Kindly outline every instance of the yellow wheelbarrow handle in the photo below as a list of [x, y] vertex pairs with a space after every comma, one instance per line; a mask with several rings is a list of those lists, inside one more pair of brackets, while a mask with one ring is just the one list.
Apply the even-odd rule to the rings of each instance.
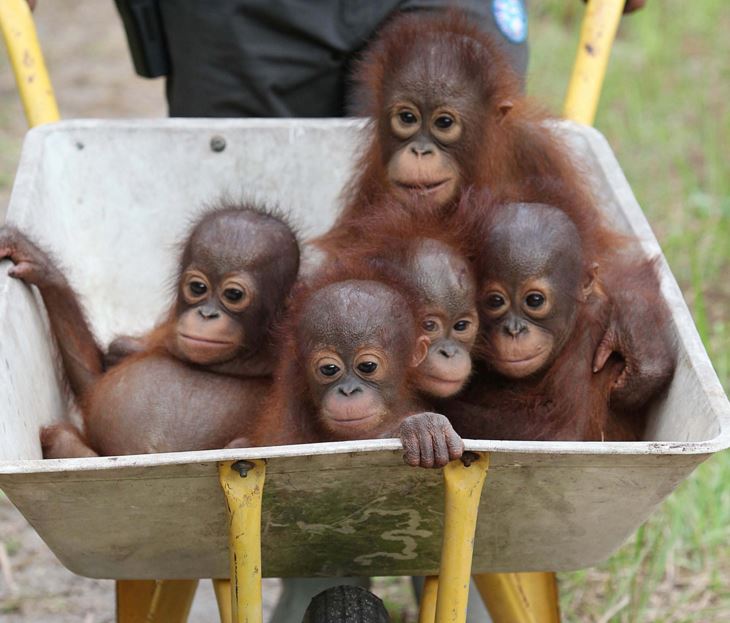
[[0, 27], [5, 41], [21, 99], [29, 126], [33, 127], [42, 124], [58, 121], [60, 117], [53, 90], [37, 37], [31, 12], [26, 0], [0, 0]]
[[563, 117], [588, 125], [593, 124], [613, 42], [615, 37], [626, 0], [589, 0], [581, 29], [579, 46], [564, 105]]

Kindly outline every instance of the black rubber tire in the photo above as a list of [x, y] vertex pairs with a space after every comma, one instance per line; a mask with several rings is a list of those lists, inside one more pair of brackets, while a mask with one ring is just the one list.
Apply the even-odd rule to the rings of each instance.
[[302, 623], [389, 623], [389, 616], [382, 601], [372, 593], [359, 586], [343, 585], [330, 588], [316, 595], [311, 601], [305, 613]]

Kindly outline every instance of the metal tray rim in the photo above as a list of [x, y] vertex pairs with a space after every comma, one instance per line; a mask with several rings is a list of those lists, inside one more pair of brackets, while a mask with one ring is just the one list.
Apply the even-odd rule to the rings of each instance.
[[[403, 449], [398, 439], [380, 439], [262, 447], [243, 449], [231, 449], [73, 459], [43, 459], [12, 461], [0, 461], [0, 476], [52, 473], [75, 471], [100, 471], [171, 465], [206, 464], [225, 461], [253, 459], [270, 459], [313, 456], [365, 454], [377, 452], [397, 452]], [[711, 440], [699, 442], [568, 442], [473, 440], [465, 440], [465, 448], [471, 451], [501, 454], [584, 455], [600, 457], [611, 456], [699, 456], [710, 455], [730, 447], [730, 433], [723, 432]]]

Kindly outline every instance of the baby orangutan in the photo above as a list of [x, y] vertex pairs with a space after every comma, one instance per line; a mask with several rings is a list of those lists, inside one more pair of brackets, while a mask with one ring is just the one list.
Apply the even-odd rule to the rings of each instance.
[[404, 278], [422, 300], [424, 307], [421, 326], [430, 343], [427, 356], [416, 370], [415, 385], [426, 396], [444, 398], [452, 396], [460, 392], [470, 377], [472, 369], [471, 352], [478, 332], [479, 322], [476, 307], [476, 286], [473, 274], [466, 260], [447, 244], [433, 239], [415, 239], [406, 249], [408, 256], [404, 266]]
[[419, 196], [403, 200], [383, 199], [374, 210], [375, 215], [354, 219], [329, 238], [326, 247], [338, 249], [329, 258], [350, 270], [358, 270], [365, 264], [379, 268], [383, 274], [398, 282], [418, 300], [422, 315], [419, 320], [420, 329], [430, 342], [427, 356], [417, 369], [413, 383], [424, 397], [446, 398], [457, 394], [466, 384], [472, 372], [471, 352], [480, 326], [476, 305], [476, 283], [471, 257], [474, 253], [468, 244], [471, 205], [464, 201], [454, 207], [447, 225], [439, 205]]
[[414, 372], [427, 354], [429, 340], [417, 332], [415, 320], [419, 315], [412, 303], [396, 289], [380, 281], [357, 279], [338, 280], [325, 278], [295, 298], [286, 328], [286, 340], [271, 399], [267, 403], [257, 429], [250, 439], [254, 445], [269, 445], [391, 437], [399, 436], [404, 445], [406, 462], [413, 466], [439, 467], [461, 456], [464, 446], [445, 417], [432, 413], [418, 413], [424, 410], [416, 400], [413, 384]]
[[51, 259], [14, 228], [0, 230], [0, 257], [10, 258], [15, 264], [8, 274], [38, 287], [44, 301], [72, 391], [79, 400], [84, 422], [83, 435], [68, 423], [51, 426], [41, 432], [45, 458], [219, 449], [246, 432], [271, 384], [273, 361], [269, 342], [271, 325], [281, 310], [298, 273], [299, 249], [296, 238], [284, 221], [255, 207], [224, 206], [203, 216], [192, 231], [182, 253], [176, 300], [166, 321], [141, 341], [146, 347], [105, 373], [102, 363], [102, 353], [89, 328], [75, 293]]
[[395, 197], [404, 202], [414, 198], [429, 199], [441, 206], [444, 220], [467, 188], [488, 189], [496, 195], [514, 201], [543, 201], [542, 186], [546, 177], [559, 179], [571, 193], [579, 194], [588, 209], [594, 209], [592, 196], [562, 137], [546, 122], [550, 117], [522, 94], [520, 81], [512, 70], [500, 43], [461, 12], [405, 11], [382, 28], [377, 38], [368, 45], [355, 74], [357, 111], [370, 118], [366, 144], [345, 192], [343, 209], [332, 229], [320, 239], [320, 246], [334, 252], [333, 240], [356, 218], [390, 209], [382, 197]]
[[[543, 440], [639, 440], [645, 428], [647, 406], [671, 382], [676, 356], [668, 332], [668, 313], [661, 299], [654, 263], [636, 256], [627, 260], [617, 255], [611, 265], [600, 273], [574, 222], [562, 210], [541, 204], [511, 204], [495, 210], [483, 241], [485, 250], [481, 278], [482, 333], [485, 344], [484, 362], [473, 383], [458, 403], [446, 403], [443, 408], [460, 434], [472, 438]], [[621, 345], [620, 353], [599, 355], [606, 349], [600, 346], [610, 323], [616, 324], [619, 336], [612, 339]], [[613, 310], [619, 303], [627, 309]], [[596, 352], [602, 361], [595, 364]]]

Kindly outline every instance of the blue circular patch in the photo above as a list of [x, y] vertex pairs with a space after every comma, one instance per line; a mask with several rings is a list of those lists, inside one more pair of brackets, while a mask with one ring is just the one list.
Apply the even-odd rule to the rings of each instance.
[[527, 35], [527, 14], [522, 0], [493, 0], [492, 5], [492, 10], [495, 22], [500, 32], [512, 43], [519, 44], [525, 42]]

